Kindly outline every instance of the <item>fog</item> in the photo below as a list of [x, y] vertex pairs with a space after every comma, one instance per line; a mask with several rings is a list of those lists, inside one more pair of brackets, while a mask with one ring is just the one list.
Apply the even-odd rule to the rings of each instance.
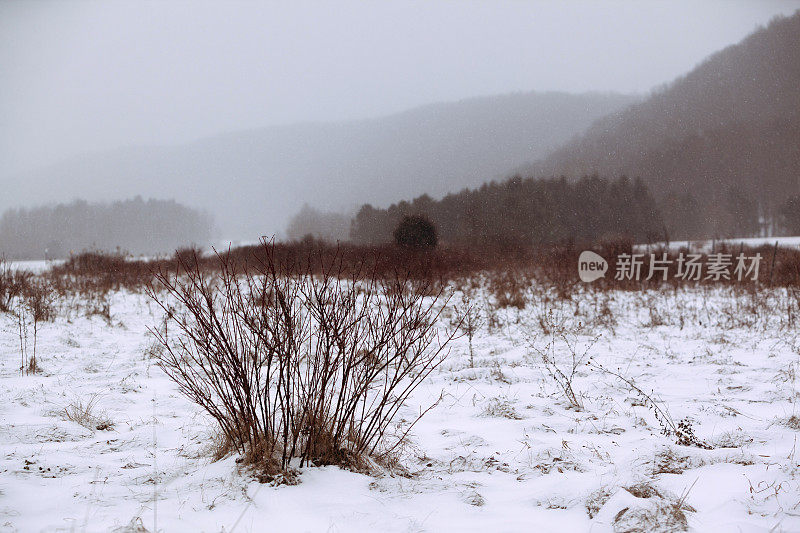
[[[29, 204], [40, 196], [26, 194], [21, 175], [67, 158], [124, 147], [177, 145], [221, 133], [309, 121], [337, 121], [379, 117], [429, 103], [523, 91], [606, 92], [641, 94], [684, 73], [708, 55], [737, 41], [778, 14], [788, 14], [800, 7], [800, 2], [689, 1], [681, 2], [301, 2], [2, 2], [0, 13], [0, 179], [14, 181], [21, 194], [7, 197], [4, 204]], [[74, 189], [72, 197], [91, 197], [91, 191]], [[265, 176], [265, 180], [292, 180], [284, 174]], [[507, 160], [508, 170], [525, 161]], [[72, 198], [41, 198], [50, 202]]]
[[76, 153], [128, 145], [176, 143], [224, 131], [301, 121], [373, 117], [432, 102], [524, 90], [643, 92], [684, 72], [708, 54], [735, 41], [777, 13], [790, 13], [799, 2], [687, 2], [652, 3], [450, 2], [223, 3], [209, 2], [3, 2], [0, 6], [0, 155], [9, 169], [27, 169]]

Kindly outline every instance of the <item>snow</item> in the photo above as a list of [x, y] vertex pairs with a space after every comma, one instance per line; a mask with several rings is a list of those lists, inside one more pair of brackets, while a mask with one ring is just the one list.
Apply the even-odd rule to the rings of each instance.
[[[793, 248], [800, 248], [800, 236], [787, 236], [785, 237], [770, 237], [738, 238], [711, 240], [689, 241], [671, 241], [669, 244], [669, 249], [675, 251], [682, 249], [705, 253], [710, 253], [713, 247], [722, 245], [724, 243], [728, 245], [729, 249], [736, 249], [741, 245], [749, 247], [770, 246], [774, 246], [776, 242], [782, 247]], [[649, 247], [644, 244], [636, 245], [637, 251], [645, 250]]]
[[18, 261], [12, 261], [8, 262], [8, 267], [15, 271], [27, 271], [33, 273], [40, 273], [45, 271], [55, 264], [63, 263], [63, 260], [22, 260]]
[[[443, 400], [416, 425], [401, 460], [412, 476], [366, 476], [331, 467], [304, 468], [298, 485], [277, 487], [259, 483], [231, 457], [212, 462], [214, 426], [155, 365], [148, 328], [162, 320], [157, 307], [144, 295], [121, 292], [112, 297], [111, 322], [73, 312], [41, 327], [36, 344], [42, 374], [21, 376], [17, 321], [11, 314], [0, 315], [0, 479], [0, 531], [206, 531], [613, 531], [615, 520], [631, 519], [685, 497], [687, 524], [695, 531], [800, 531], [800, 456], [795, 448], [799, 429], [786, 422], [797, 413], [800, 338], [777, 304], [786, 305], [789, 294], [775, 290], [773, 313], [744, 311], [749, 297], [722, 289], [701, 288], [677, 291], [616, 292], [545, 304], [539, 292], [525, 310], [496, 310], [499, 325], [490, 331], [485, 325], [474, 340], [476, 366], [471, 369], [466, 337], [456, 341], [446, 362], [420, 386], [401, 415], [408, 420], [443, 396]], [[678, 445], [661, 431], [651, 412], [621, 381], [590, 366], [581, 367], [573, 387], [583, 397], [584, 410], [570, 407], [530, 348], [547, 340], [539, 325], [542, 313], [553, 306], [570, 321], [581, 321], [589, 329], [575, 338], [582, 347], [599, 335], [590, 352], [598, 364], [622, 373], [665, 404], [676, 420], [689, 415], [699, 438], [716, 446], [710, 450]], [[114, 427], [103, 431], [64, 419], [64, 408], [94, 399], [96, 420], [109, 419]], [[623, 488], [643, 483], [655, 488], [660, 496], [638, 497]], [[607, 306], [616, 321], [602, 321], [595, 310]], [[586, 504], [598, 503], [591, 519]], [[566, 347], [557, 344], [562, 361]]]

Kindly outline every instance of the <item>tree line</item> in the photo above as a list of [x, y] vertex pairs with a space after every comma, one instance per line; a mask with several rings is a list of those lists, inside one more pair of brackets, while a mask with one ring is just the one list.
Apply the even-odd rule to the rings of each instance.
[[67, 204], [7, 210], [0, 218], [0, 254], [9, 259], [27, 259], [60, 258], [86, 250], [118, 250], [134, 254], [172, 253], [177, 248], [193, 244], [205, 244], [212, 236], [213, 222], [209, 214], [182, 205], [172, 201], [150, 199], [146, 201], [139, 197], [133, 199], [108, 203], [88, 203], [80, 199]]
[[451, 244], [476, 244], [487, 243], [504, 245], [550, 243], [571, 240], [582, 242], [625, 236], [640, 242], [664, 240], [665, 236], [664, 223], [656, 202], [642, 181], [625, 177], [610, 179], [597, 176], [589, 176], [570, 182], [564, 178], [539, 179], [515, 177], [503, 182], [491, 182], [474, 189], [466, 189], [437, 201], [425, 194], [409, 202], [403, 201], [383, 209], [364, 204], [352, 222], [350, 239], [357, 244], [380, 244], [392, 241], [396, 229], [405, 216], [424, 215], [435, 225], [440, 242]]

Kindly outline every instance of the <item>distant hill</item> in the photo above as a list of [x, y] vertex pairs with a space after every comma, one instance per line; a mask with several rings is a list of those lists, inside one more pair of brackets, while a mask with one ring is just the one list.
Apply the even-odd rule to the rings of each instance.
[[727, 236], [737, 233], [741, 236], [759, 231], [759, 215], [768, 222], [776, 221], [775, 213], [788, 196], [800, 192], [800, 11], [792, 16], [775, 19], [740, 42], [711, 56], [689, 73], [655, 92], [643, 101], [596, 122], [586, 132], [539, 161], [520, 170], [522, 175], [579, 177], [586, 174], [619, 175], [642, 178], [659, 201], [668, 228], [673, 237]]
[[399, 198], [428, 193], [436, 197], [504, 175], [510, 169], [539, 158], [587, 128], [594, 120], [632, 104], [636, 98], [612, 94], [521, 93], [426, 106], [379, 119], [337, 123], [303, 124], [237, 132], [171, 147], [138, 147], [82, 156], [23, 176], [0, 176], [7, 185], [0, 197], [0, 208], [64, 201], [79, 197], [91, 201], [105, 201], [137, 195], [176, 199], [183, 203], [211, 210], [224, 238], [251, 238], [282, 231], [289, 217], [305, 203], [326, 210], [346, 210], [367, 202], [384, 206]]

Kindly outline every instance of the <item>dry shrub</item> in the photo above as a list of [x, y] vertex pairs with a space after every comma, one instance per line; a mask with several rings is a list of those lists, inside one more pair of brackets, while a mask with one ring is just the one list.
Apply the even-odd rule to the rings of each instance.
[[[299, 242], [273, 243], [270, 252], [276, 261], [296, 264], [301, 271], [320, 274], [327, 264], [335, 259], [341, 266], [343, 275], [350, 277], [372, 276], [387, 280], [396, 277], [400, 273], [411, 279], [428, 281], [434, 284], [439, 284], [480, 271], [496, 261], [491, 254], [468, 247], [418, 248], [389, 245], [363, 246], [346, 243], [334, 245], [315, 240], [304, 240]], [[240, 270], [258, 269], [266, 259], [263, 246], [248, 246], [229, 250], [221, 254], [228, 263]], [[216, 268], [217, 264], [211, 265], [205, 263], [206, 268]]]
[[499, 269], [491, 272], [488, 280], [490, 292], [494, 295], [496, 306], [499, 308], [507, 308], [512, 307], [520, 310], [524, 309], [527, 303], [527, 293], [532, 281], [531, 276], [527, 273], [520, 269], [510, 268], [501, 270]]
[[772, 255], [775, 254], [775, 267], [774, 272], [767, 270], [767, 278], [772, 285], [781, 286], [796, 287], [800, 286], [800, 251], [794, 249], [784, 248], [765, 250], [761, 248], [762, 257], [766, 258], [767, 267], [771, 270], [772, 260]]
[[520, 420], [523, 418], [516, 410], [512, 401], [503, 397], [498, 397], [490, 400], [482, 411], [481, 415], [486, 417], [505, 418], [515, 420]]
[[691, 418], [685, 417], [677, 422], [673, 418], [666, 404], [656, 396], [655, 390], [648, 394], [636, 384], [632, 378], [624, 376], [620, 370], [616, 371], [607, 368], [590, 358], [587, 362], [591, 367], [616, 378], [628, 387], [637, 397], [638, 402], [650, 410], [660, 427], [662, 435], [673, 438], [676, 444], [683, 446], [690, 446], [708, 450], [714, 449], [712, 445], [697, 437], [694, 432], [693, 422]]
[[574, 292], [579, 283], [577, 272], [578, 259], [580, 252], [573, 241], [550, 246], [542, 247], [534, 257], [534, 263], [540, 267], [541, 276], [535, 276], [554, 288], [558, 297], [564, 299], [571, 299]]
[[5, 260], [0, 259], [0, 312], [12, 312], [14, 303], [14, 299], [21, 296], [29, 286], [32, 275], [30, 272], [13, 269], [10, 266]]
[[93, 252], [89, 251], [73, 256], [63, 263], [52, 267], [49, 273], [53, 286], [58, 289], [62, 294], [71, 292], [82, 294], [101, 294], [124, 289], [132, 291], [140, 291], [152, 281], [154, 264], [147, 261], [132, 259], [121, 253]]
[[[731, 280], [705, 280], [705, 273], [700, 281], [676, 279], [677, 259], [682, 251], [685, 255], [689, 250], [670, 251], [658, 247], [635, 251], [642, 254], [641, 280], [615, 280], [616, 260], [619, 255], [634, 253], [633, 240], [625, 237], [609, 237], [595, 243], [568, 241], [553, 244], [469, 243], [453, 243], [432, 248], [413, 248], [387, 244], [370, 246], [345, 243], [334, 245], [313, 239], [273, 244], [271, 253], [276, 261], [296, 264], [300, 270], [317, 274], [335, 258], [341, 265], [344, 276], [353, 277], [368, 275], [387, 280], [401, 272], [409, 278], [428, 281], [433, 292], [446, 283], [487, 274], [499, 307], [525, 307], [525, 289], [535, 282], [553, 288], [558, 299], [571, 299], [580, 288], [600, 292], [617, 289], [640, 290], [659, 287], [665, 283], [658, 272], [651, 281], [643, 279], [648, 275], [651, 253], [660, 259], [665, 252], [669, 261], [667, 283], [672, 286], [722, 285], [747, 286], [800, 287], [800, 250], [771, 246], [749, 247], [717, 243], [714, 252], [731, 253]], [[183, 248], [170, 257], [149, 260], [135, 259], [120, 253], [84, 252], [51, 269], [51, 285], [61, 293], [103, 293], [123, 288], [133, 292], [152, 287], [153, 273], [160, 271], [183, 271], [184, 267], [213, 273], [220, 268], [216, 255], [204, 255], [194, 248]], [[582, 284], [578, 279], [577, 260], [582, 250], [594, 250], [610, 262], [606, 276], [589, 285]], [[262, 246], [244, 246], [223, 251], [219, 255], [239, 271], [258, 270], [266, 258]], [[736, 280], [732, 273], [738, 253], [751, 257], [760, 252], [762, 258], [758, 282]], [[14, 286], [0, 275], [0, 310], [3, 304], [4, 285]], [[708, 254], [701, 254], [700, 263], [708, 263]]]
[[55, 318], [56, 312], [55, 306], [56, 296], [54, 290], [46, 278], [38, 277], [32, 277], [23, 291], [22, 296], [25, 307], [30, 311], [34, 323], [51, 321]]
[[[396, 435], [391, 432], [392, 421], [417, 386], [442, 362], [447, 344], [458, 334], [454, 332], [440, 338], [434, 325], [444, 307], [442, 289], [431, 298], [429, 281], [412, 279], [407, 275], [383, 280], [366, 261], [360, 270], [342, 257], [309, 256], [300, 262], [279, 256], [276, 245], [263, 241], [257, 256], [249, 259], [250, 268], [240, 269], [228, 254], [219, 255], [217, 272], [210, 274], [184, 263], [181, 273], [160, 273], [156, 276], [168, 295], [150, 290], [150, 294], [168, 315], [173, 326], [169, 337], [160, 329], [151, 330], [165, 350], [158, 356], [160, 366], [188, 397], [214, 418], [229, 446], [270, 475], [289, 471], [292, 460], [299, 459], [299, 464], [335, 464], [359, 470], [369, 463], [367, 457], [390, 453], [404, 439], [413, 422]], [[178, 302], [178, 312], [170, 306], [173, 300]]]
[[681, 502], [677, 503], [663, 499], [657, 498], [640, 507], [622, 509], [614, 518], [614, 533], [668, 533], [688, 531], [688, 521], [685, 513], [686, 509]]
[[[593, 297], [597, 305], [586, 321], [586, 325], [615, 328], [615, 317], [603, 296], [617, 290], [635, 291], [697, 289], [707, 292], [718, 287], [731, 289], [747, 296], [734, 299], [710, 319], [725, 327], [750, 327], [766, 324], [770, 317], [777, 317], [782, 327], [793, 328], [800, 318], [800, 251], [772, 246], [749, 247], [718, 244], [715, 250], [732, 253], [732, 263], [740, 252], [751, 258], [758, 252], [762, 256], [758, 281], [736, 279], [731, 265], [731, 280], [701, 280], [676, 279], [678, 256], [687, 249], [666, 253], [670, 264], [666, 283], [659, 274], [650, 280], [615, 280], [616, 259], [619, 254], [633, 252], [632, 240], [623, 238], [610, 238], [597, 243], [577, 243], [570, 241], [554, 244], [450, 244], [431, 249], [416, 249], [391, 245], [366, 246], [350, 244], [332, 245], [316, 240], [273, 244], [269, 252], [276, 263], [292, 264], [300, 272], [319, 276], [335, 260], [344, 277], [368, 282], [372, 278], [388, 282], [401, 274], [425, 287], [425, 295], [435, 296], [446, 286], [458, 286], [471, 291], [479, 284], [488, 289], [479, 291], [486, 324], [491, 332], [500, 329], [499, 308], [523, 309], [532, 301], [548, 306], [555, 300], [566, 300], [575, 304], [576, 314], [587, 297]], [[169, 272], [182, 275], [195, 270], [212, 277], [219, 273], [222, 262], [239, 272], [258, 273], [267, 259], [263, 246], [245, 246], [210, 255], [193, 248], [180, 249], [170, 257], [143, 260], [128, 257], [120, 253], [85, 252], [74, 256], [40, 276], [59, 298], [58, 309], [100, 316], [110, 322], [110, 294], [120, 289], [135, 292], [162, 289], [162, 285], [154, 282], [154, 272]], [[32, 279], [32, 275], [0, 265], [0, 311], [12, 309]], [[590, 284], [581, 283], [578, 278], [577, 259], [581, 250], [594, 250], [610, 261], [606, 276]], [[658, 312], [652, 307], [650, 325], [667, 324], [683, 325], [688, 318], [683, 306], [678, 313]], [[651, 252], [660, 259], [664, 249], [655, 248], [642, 251], [641, 278], [648, 274]], [[706, 265], [709, 256], [703, 254], [698, 262]]]
[[16, 317], [20, 357], [20, 370], [22, 374], [37, 374], [41, 369], [38, 364], [37, 355], [38, 334], [41, 322], [54, 320], [56, 312], [54, 304], [55, 296], [46, 279], [29, 275], [21, 277], [24, 281], [19, 284], [14, 296], [8, 303], [8, 310]]
[[602, 508], [613, 495], [614, 493], [613, 487], [603, 486], [589, 494], [585, 503], [585, 508], [590, 519], [594, 518], [599, 513]]
[[651, 466], [650, 474], [654, 476], [661, 474], [681, 474], [686, 471], [713, 464], [724, 463], [736, 464], [744, 466], [750, 466], [754, 464], [754, 457], [746, 453], [713, 455], [705, 454], [687, 453], [683, 450], [673, 448], [668, 446], [660, 449], [654, 455], [648, 462]]
[[176, 265], [184, 265], [189, 269], [193, 270], [202, 264], [203, 253], [201, 248], [191, 246], [193, 247], [187, 247], [176, 250], [173, 259]]
[[796, 415], [791, 415], [783, 420], [783, 424], [791, 429], [800, 431], [800, 418]]
[[464, 294], [461, 303], [453, 306], [453, 313], [450, 318], [452, 327], [460, 329], [463, 334], [467, 336], [469, 352], [469, 367], [473, 369], [475, 365], [473, 339], [483, 325], [484, 321], [482, 316], [481, 307], [476, 303], [466, 294]]
[[563, 315], [550, 310], [540, 316], [540, 324], [544, 333], [544, 339], [540, 340], [539, 335], [531, 334], [528, 338], [528, 343], [538, 361], [542, 363], [547, 374], [559, 389], [572, 408], [583, 409], [582, 393], [574, 390], [573, 385], [581, 367], [589, 364], [592, 360], [591, 350], [599, 337], [589, 339], [586, 343], [580, 344], [580, 336], [585, 334], [582, 324], [576, 323]]
[[62, 414], [63, 418], [76, 423], [90, 430], [109, 430], [113, 428], [114, 424], [105, 413], [97, 410], [98, 395], [93, 394], [85, 401], [77, 399], [62, 409]]
[[609, 486], [601, 487], [589, 495], [585, 503], [586, 509], [590, 519], [596, 517], [604, 507], [618, 491], [625, 491], [637, 500], [625, 500], [631, 503], [618, 510], [613, 518], [613, 531], [631, 533], [658, 532], [662, 533], [684, 531], [688, 530], [688, 521], [685, 512], [697, 512], [694, 508], [686, 503], [687, 498], [691, 487], [679, 497], [668, 493], [663, 493], [649, 481], [643, 481], [635, 484], [621, 487]]

